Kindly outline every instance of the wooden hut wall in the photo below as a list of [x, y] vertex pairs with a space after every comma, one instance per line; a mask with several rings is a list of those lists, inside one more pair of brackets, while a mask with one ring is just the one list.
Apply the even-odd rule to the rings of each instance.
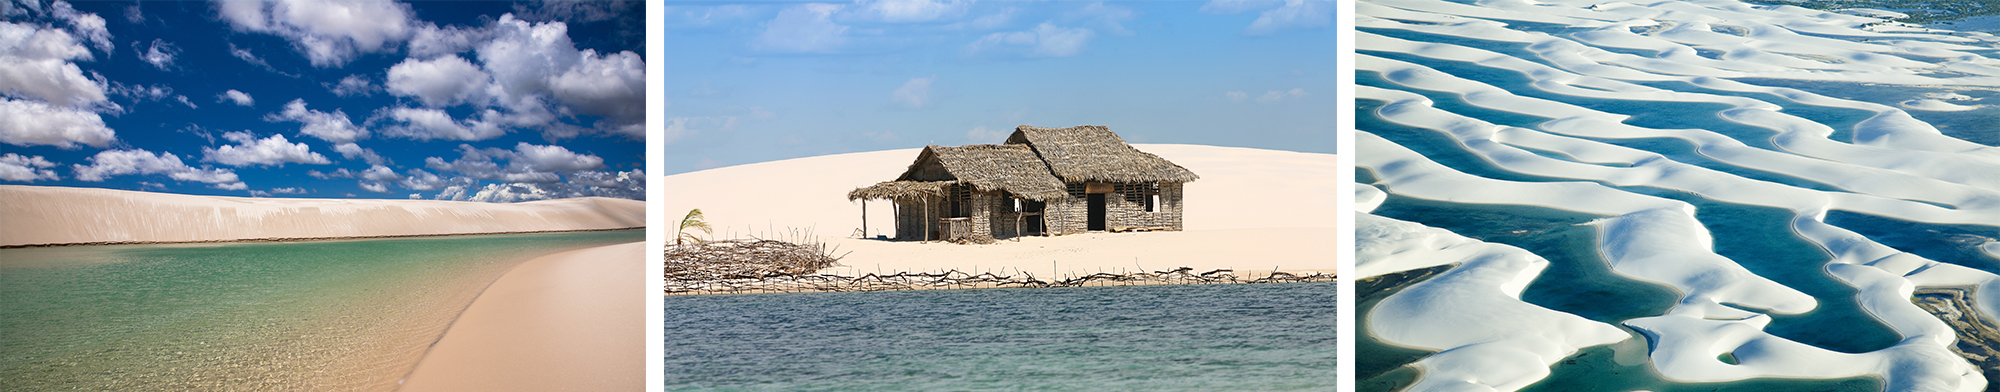
[[990, 199], [991, 203], [985, 207], [994, 212], [988, 222], [991, 232], [991, 237], [995, 239], [1002, 239], [1018, 237], [1022, 235], [1021, 231], [1025, 230], [1028, 226], [1024, 214], [1015, 210], [1015, 199], [1009, 195], [1003, 192]]
[[1047, 202], [1044, 217], [1047, 232], [1053, 235], [1061, 235], [1087, 231], [1088, 207], [1087, 197], [1084, 187], [1081, 183], [1073, 183], [1068, 186], [1069, 197], [1061, 200], [1051, 200]]
[[1171, 230], [1182, 230], [1182, 183], [1159, 183], [1158, 188], [1158, 201], [1151, 212], [1146, 210], [1146, 199], [1152, 196], [1149, 184], [1122, 184], [1116, 187], [1117, 191], [1106, 196], [1106, 228], [1134, 227], [1167, 228]]
[[[935, 232], [939, 234], [930, 239], [941, 239], [944, 233], [939, 221], [949, 217], [950, 209], [948, 201], [939, 197], [917, 197], [919, 198], [900, 199], [896, 200], [898, 212], [896, 232], [898, 240], [915, 241], [926, 240], [926, 232]], [[929, 211], [926, 216], [926, 207]]]
[[912, 199], [897, 199], [895, 202], [897, 207], [896, 228], [896, 239], [908, 241], [922, 240], [923, 221], [922, 210], [924, 205], [920, 200]]
[[999, 191], [989, 190], [974, 190], [971, 195], [971, 202], [972, 240], [978, 242], [989, 242], [995, 238], [993, 224], [996, 214], [996, 207], [1000, 198]]

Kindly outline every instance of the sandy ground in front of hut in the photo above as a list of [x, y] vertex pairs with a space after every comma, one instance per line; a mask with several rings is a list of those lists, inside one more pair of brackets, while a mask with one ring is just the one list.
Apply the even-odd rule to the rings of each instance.
[[527, 261], [511, 270], [487, 288], [459, 317], [408, 376], [400, 391], [584, 390], [643, 390], [645, 370], [645, 297], [633, 294], [645, 291], [645, 242], [635, 242], [563, 252]]
[[[862, 204], [846, 200], [847, 191], [896, 178], [915, 159], [920, 148], [822, 156], [735, 166], [665, 176], [665, 211], [670, 221], [677, 221], [692, 208], [700, 208], [716, 232], [703, 238], [740, 238], [751, 235], [780, 240], [816, 239], [846, 255], [839, 265], [820, 272], [853, 276], [870, 273], [961, 271], [1025, 271], [1039, 277], [1139, 270], [1168, 270], [1185, 266], [1200, 272], [1233, 268], [1238, 276], [1262, 276], [1275, 269], [1293, 273], [1336, 272], [1336, 164], [1335, 155], [1244, 148], [1161, 144], [1134, 144], [1136, 148], [1180, 164], [1202, 177], [1186, 186], [1183, 232], [1093, 233], [1048, 237], [1029, 237], [986, 245], [904, 242], [862, 239]], [[873, 201], [867, 203], [867, 237], [894, 234], [891, 202]]]

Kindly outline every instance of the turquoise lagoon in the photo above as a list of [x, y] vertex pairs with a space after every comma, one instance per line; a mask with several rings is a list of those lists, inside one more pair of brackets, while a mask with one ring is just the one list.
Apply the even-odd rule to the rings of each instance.
[[297, 242], [99, 246], [0, 250], [0, 390], [391, 390], [481, 290], [519, 262], [561, 251], [644, 240], [644, 230]]

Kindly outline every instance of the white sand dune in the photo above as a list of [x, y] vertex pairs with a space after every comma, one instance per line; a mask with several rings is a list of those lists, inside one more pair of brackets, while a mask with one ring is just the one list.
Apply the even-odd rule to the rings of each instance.
[[[1384, 103], [1370, 116], [1447, 138], [1458, 149], [1501, 171], [1561, 180], [1545, 182], [1502, 181], [1459, 172], [1363, 129], [1357, 136], [1357, 166], [1371, 169], [1380, 181], [1357, 189], [1358, 211], [1369, 212], [1387, 194], [1452, 202], [1531, 205], [1599, 214], [1597, 250], [1619, 275], [1673, 286], [1682, 298], [1668, 313], [1624, 321], [1651, 342], [1652, 368], [1669, 381], [1714, 382], [1763, 377], [1818, 378], [1879, 376], [1888, 390], [1976, 391], [1987, 385], [1976, 369], [1947, 349], [1955, 338], [1950, 328], [1908, 301], [1913, 287], [1971, 287], [1988, 318], [2000, 293], [2000, 275], [1907, 254], [1825, 221], [1828, 211], [1841, 210], [1925, 223], [1993, 225], [2000, 217], [2000, 149], [1954, 138], [1903, 111], [1992, 110], [1988, 107], [1943, 102], [1970, 100], [1952, 89], [2000, 86], [2000, 60], [1984, 56], [2000, 39], [1983, 33], [1936, 34], [1860, 16], [1720, 0], [1615, 4], [1580, 0], [1512, 1], [1368, 0], [1357, 5], [1357, 67], [1387, 82], [1356, 87], [1358, 98]], [[1541, 270], [1501, 262], [1523, 259], [1512, 251], [1401, 221], [1364, 215], [1357, 219], [1357, 269], [1365, 276], [1458, 262], [1458, 268], [1385, 299], [1366, 321], [1375, 334], [1391, 343], [1443, 351], [1418, 363], [1425, 371], [1414, 390], [1515, 390], [1539, 378], [1580, 343], [1602, 342], [1601, 324], [1565, 322], [1572, 317], [1511, 298]], [[1813, 298], [1754, 274], [1714, 251], [1710, 235], [1689, 204], [1606, 185], [1678, 191], [1719, 202], [1792, 210], [1792, 231], [1833, 256], [1824, 270], [1859, 291], [1854, 298]], [[1814, 310], [1816, 301], [1853, 301], [1902, 337], [1891, 348], [1846, 354], [1780, 338], [1764, 331], [1772, 315]], [[1707, 129], [1655, 129], [1627, 124], [1630, 115], [1656, 105], [1714, 104], [1716, 119], [1769, 132], [1768, 139]], [[1764, 79], [1804, 82], [1856, 82], [1901, 85], [1928, 98], [1869, 102], [1762, 84]], [[1469, 313], [1531, 327], [1536, 335], [1451, 343], [1463, 336], [1492, 332], [1476, 327], [1387, 331], [1456, 320]], [[1787, 111], [1796, 107], [1835, 108], [1869, 114], [1849, 127], [1849, 140], [1834, 140], [1838, 130]], [[1684, 140], [1701, 163], [1608, 142], [1647, 139]], [[1556, 34], [1522, 22], [1552, 23], [1586, 30]], [[1519, 119], [1475, 118], [1496, 112], [1537, 118], [1531, 127]], [[1458, 100], [1446, 107], [1417, 91]], [[1735, 365], [1715, 358], [1734, 353]]]
[[459, 234], [632, 228], [645, 226], [645, 201], [591, 197], [506, 204], [419, 200], [253, 198], [182, 195], [102, 189], [5, 185], [0, 190], [0, 245], [73, 244], [136, 242], [181, 242]]
[[[852, 189], [894, 179], [916, 159], [919, 148], [821, 156], [719, 168], [664, 177], [666, 215], [676, 221], [691, 209], [700, 208], [717, 232], [703, 238], [728, 238], [755, 235], [771, 238], [800, 237], [791, 230], [811, 230], [816, 238], [849, 253], [840, 266], [824, 271], [835, 273], [959, 270], [1024, 271], [1040, 276], [1146, 269], [1158, 271], [1185, 266], [1202, 271], [1229, 268], [1241, 275], [1254, 271], [1331, 272], [1337, 268], [1334, 258], [1336, 161], [1333, 155], [1243, 148], [1162, 144], [1135, 144], [1138, 149], [1161, 156], [1202, 176], [1186, 186], [1184, 232], [1126, 233], [1097, 233], [1051, 237], [1032, 237], [986, 245], [969, 245], [884, 241], [859, 238], [863, 206], [844, 197]], [[884, 201], [867, 202], [867, 237], [894, 234], [891, 204]]]
[[493, 283], [466, 309], [403, 382], [402, 391], [555, 391], [559, 390], [604, 391], [644, 389], [644, 309], [645, 273], [645, 242], [636, 242], [563, 252], [523, 262]]

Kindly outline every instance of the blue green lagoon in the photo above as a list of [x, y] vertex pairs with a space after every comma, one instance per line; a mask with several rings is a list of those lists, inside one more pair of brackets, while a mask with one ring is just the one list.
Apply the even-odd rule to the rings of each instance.
[[1192, 285], [683, 296], [665, 298], [665, 380], [667, 390], [768, 391], [1102, 390], [1185, 391], [1333, 390], [1336, 385], [1336, 282]]
[[644, 240], [644, 230], [266, 243], [175, 244], [42, 248], [0, 250], [0, 362], [0, 390], [391, 390], [482, 290], [518, 263], [562, 251]]

